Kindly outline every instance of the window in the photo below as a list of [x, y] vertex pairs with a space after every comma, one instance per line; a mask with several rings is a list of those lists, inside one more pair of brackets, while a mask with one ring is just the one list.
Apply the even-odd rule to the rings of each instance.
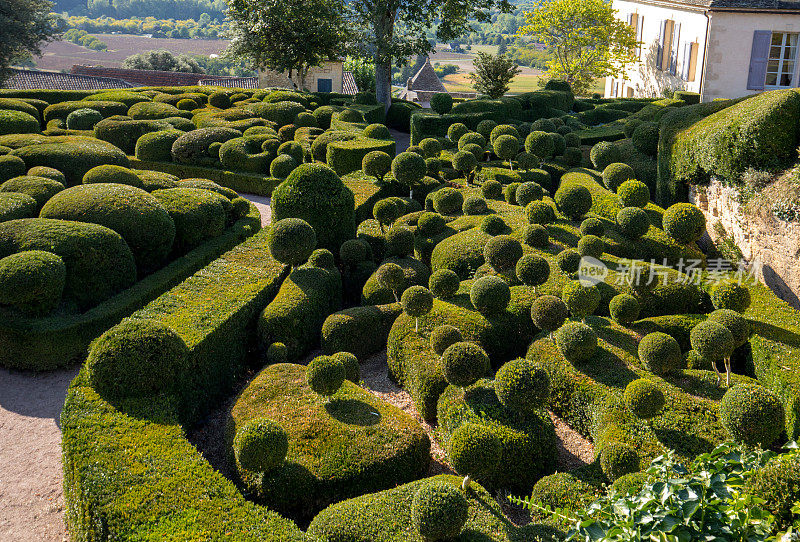
[[772, 32], [769, 53], [766, 70], [765, 83], [765, 87], [788, 87], [792, 85], [794, 75], [798, 44], [798, 33], [788, 33]]
[[638, 42], [633, 52], [637, 58], [641, 58], [641, 46], [642, 36], [643, 18], [640, 14], [636, 13], [631, 13], [628, 17], [628, 22], [629, 26], [633, 28], [636, 38], [637, 42]]
[[681, 24], [671, 20], [662, 20], [660, 30], [656, 63], [656, 68], [662, 71], [666, 71], [674, 75], [677, 73], [677, 61], [679, 46], [680, 29]]
[[688, 82], [694, 82], [696, 78], [699, 44], [696, 42], [685, 42], [683, 49], [683, 56], [681, 64], [681, 78]]
[[321, 78], [317, 80], [318, 92], [323, 92], [328, 93], [332, 92], [332, 79], [328, 78]]

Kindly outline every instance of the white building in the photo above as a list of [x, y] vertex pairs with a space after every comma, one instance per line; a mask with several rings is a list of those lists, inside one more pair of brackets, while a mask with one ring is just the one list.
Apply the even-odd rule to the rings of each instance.
[[766, 90], [800, 86], [798, 64], [798, 37], [800, 33], [800, 0], [612, 0], [617, 15], [634, 28], [641, 45], [635, 52], [641, 62], [628, 70], [623, 79], [606, 78], [605, 97], [658, 97], [669, 95], [675, 90], [685, 90], [700, 93], [703, 102], [719, 98], [734, 98]]

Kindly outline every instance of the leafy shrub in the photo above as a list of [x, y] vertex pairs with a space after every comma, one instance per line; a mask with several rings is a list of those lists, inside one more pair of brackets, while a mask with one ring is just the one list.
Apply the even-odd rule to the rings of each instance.
[[462, 211], [464, 215], [480, 215], [488, 213], [488, 206], [486, 201], [480, 196], [473, 195], [466, 198], [462, 206]]
[[719, 323], [726, 327], [731, 333], [734, 339], [734, 347], [737, 348], [745, 344], [749, 339], [752, 332], [751, 322], [739, 313], [730, 309], [718, 309], [709, 314], [708, 319]]
[[501, 135], [496, 138], [493, 144], [493, 149], [495, 153], [500, 159], [509, 161], [515, 157], [519, 150], [519, 141], [516, 137], [509, 135]]
[[467, 520], [469, 505], [463, 493], [453, 486], [444, 482], [434, 481], [423, 484], [414, 496], [411, 505], [411, 511], [412, 523], [416, 532], [422, 537], [432, 541], [449, 539], [458, 536]]
[[489, 199], [498, 200], [502, 198], [502, 194], [503, 188], [502, 184], [496, 180], [491, 179], [484, 182], [481, 186], [481, 191], [484, 198]]
[[515, 270], [517, 276], [521, 282], [527, 286], [535, 288], [540, 285], [546, 283], [550, 275], [550, 269], [549, 262], [544, 258], [536, 254], [526, 254], [517, 261]]
[[529, 203], [542, 199], [544, 195], [544, 190], [537, 182], [524, 182], [517, 188], [515, 196], [517, 204], [525, 208]]
[[288, 451], [288, 437], [286, 431], [275, 421], [263, 417], [251, 419], [237, 428], [233, 443], [234, 454], [237, 465], [249, 471], [267, 473], [283, 462]]
[[232, 128], [220, 127], [210, 127], [194, 130], [186, 133], [176, 140], [172, 147], [172, 156], [174, 161], [181, 164], [208, 166], [213, 166], [218, 160], [218, 156], [213, 156], [208, 150], [213, 143], [222, 143], [241, 136], [241, 132]]
[[625, 207], [637, 207], [644, 208], [650, 202], [650, 191], [646, 184], [634, 179], [622, 182], [617, 189], [617, 193], [624, 208]]
[[37, 201], [31, 196], [27, 194], [15, 192], [2, 192], [0, 188], [0, 222], [23, 218], [31, 218], [37, 216], [39, 207]]
[[525, 214], [527, 221], [531, 224], [545, 225], [554, 222], [556, 218], [554, 208], [543, 201], [531, 201], [525, 208]]
[[571, 220], [577, 220], [584, 216], [591, 208], [592, 204], [592, 195], [586, 187], [576, 184], [562, 184], [556, 192], [554, 198], [559, 210]]
[[265, 353], [264, 357], [267, 364], [270, 365], [280, 363], [286, 363], [288, 359], [288, 350], [285, 344], [280, 342], [277, 342], [270, 344]]
[[327, 148], [330, 143], [338, 141], [348, 141], [353, 140], [357, 137], [354, 133], [340, 130], [329, 130], [315, 138], [311, 145], [311, 152], [314, 159], [319, 162], [325, 162], [327, 158]]
[[423, 236], [432, 237], [442, 232], [446, 226], [446, 220], [440, 214], [432, 212], [423, 212], [419, 217], [417, 224], [417, 232]]
[[[327, 354], [343, 352], [350, 352], [360, 359], [364, 359], [384, 349], [390, 329], [395, 320], [402, 310], [398, 302], [376, 306], [358, 306], [334, 313], [326, 318], [321, 329], [321, 343], [323, 351]], [[353, 375], [348, 374], [348, 379]]]
[[[483, 477], [491, 475], [498, 466], [502, 455], [502, 442], [490, 427], [483, 424], [468, 422], [457, 427], [450, 437], [448, 455], [452, 466], [456, 472], [470, 478], [474, 478], [480, 481]], [[467, 478], [463, 487], [468, 487], [469, 479]]]
[[757, 496], [765, 501], [763, 504], [764, 508], [774, 515], [779, 530], [786, 529], [791, 526], [794, 516], [792, 509], [797, 501], [800, 500], [800, 464], [796, 450], [771, 458], [762, 468], [755, 470], [751, 478], [747, 480], [744, 488], [746, 493]]
[[583, 154], [580, 148], [568, 146], [565, 150], [563, 158], [565, 163], [570, 167], [580, 167], [583, 162]]
[[388, 256], [404, 257], [414, 252], [414, 234], [410, 229], [399, 225], [395, 225], [387, 231], [385, 236], [386, 240], [386, 251]]
[[561, 298], [551, 295], [541, 295], [535, 299], [531, 306], [530, 314], [534, 325], [541, 330], [551, 334], [563, 325], [568, 315], [568, 308]]
[[430, 336], [430, 342], [432, 350], [438, 355], [442, 356], [445, 350], [450, 346], [456, 343], [463, 341], [463, 337], [460, 331], [454, 326], [445, 324], [441, 324], [433, 329]]
[[613, 143], [606, 141], [601, 141], [593, 146], [590, 152], [590, 159], [596, 170], [600, 171], [604, 171], [606, 167], [613, 163], [617, 163], [620, 162], [620, 154], [618, 149]]
[[429, 281], [429, 288], [435, 297], [442, 299], [448, 299], [455, 295], [460, 286], [459, 277], [455, 272], [449, 269], [440, 269], [431, 274]]
[[276, 157], [270, 162], [269, 171], [272, 177], [283, 180], [287, 178], [298, 165], [298, 163], [295, 158], [288, 154], [284, 154]]
[[523, 250], [519, 241], [509, 235], [497, 235], [491, 239], [485, 244], [483, 252], [486, 262], [499, 272], [512, 269], [523, 254]]
[[690, 338], [692, 349], [698, 353], [701, 357], [713, 363], [730, 357], [734, 349], [734, 338], [730, 331], [722, 324], [711, 320], [707, 320], [698, 324], [691, 329]]
[[679, 244], [686, 245], [699, 240], [705, 230], [706, 222], [705, 217], [701, 210], [692, 204], [686, 203], [678, 203], [669, 207], [664, 213], [662, 221], [664, 232]]
[[313, 228], [305, 221], [299, 218], [286, 218], [276, 221], [271, 229], [269, 239], [269, 247], [271, 255], [280, 262], [295, 267], [306, 262], [317, 245], [317, 237]]
[[68, 129], [75, 130], [92, 130], [97, 123], [103, 120], [103, 115], [93, 109], [84, 108], [75, 110], [69, 113], [66, 118], [66, 125]]
[[640, 470], [640, 459], [636, 450], [627, 444], [619, 442], [612, 442], [605, 446], [600, 455], [600, 464], [604, 474], [613, 482], [620, 477], [626, 474], [636, 472]]
[[37, 118], [25, 112], [21, 111], [0, 109], [0, 135], [10, 134], [33, 133], [41, 133], [39, 122]]
[[615, 193], [620, 185], [629, 180], [635, 179], [635, 173], [632, 167], [624, 163], [615, 162], [610, 164], [603, 170], [602, 175], [603, 183], [607, 188]]
[[509, 303], [511, 295], [510, 289], [507, 283], [502, 279], [496, 276], [488, 275], [475, 280], [470, 290], [470, 300], [475, 309], [484, 314], [493, 314], [503, 311]]
[[488, 142], [491, 133], [498, 124], [494, 121], [490, 119], [486, 119], [479, 122], [476, 127], [476, 132], [480, 134]]
[[184, 253], [223, 233], [226, 222], [226, 205], [231, 205], [225, 197], [207, 190], [192, 188], [174, 188], [158, 190], [151, 193], [167, 211], [175, 224], [175, 235], [174, 250], [180, 253]]
[[[181, 110], [174, 106], [166, 103], [154, 102], [140, 102], [131, 106], [127, 111], [115, 112], [116, 115], [126, 115], [135, 120], [159, 120], [174, 117], [191, 117], [191, 113], [187, 111]], [[91, 107], [96, 108], [97, 102], [94, 102]]]
[[548, 400], [550, 391], [550, 380], [546, 371], [528, 359], [516, 359], [506, 363], [496, 372], [494, 386], [498, 399], [506, 408], [524, 413], [532, 413], [545, 406]]
[[449, 187], [444, 187], [433, 193], [432, 197], [434, 209], [441, 215], [451, 215], [458, 214], [462, 209], [464, 198], [462, 193], [457, 189]]
[[427, 170], [424, 158], [416, 153], [407, 151], [398, 154], [393, 160], [391, 168], [392, 174], [397, 181], [407, 186], [413, 190], [413, 186], [423, 179]]
[[508, 231], [509, 228], [505, 221], [499, 216], [494, 214], [491, 214], [484, 217], [479, 226], [481, 231], [493, 236], [500, 235]]
[[598, 237], [602, 237], [605, 232], [605, 227], [602, 221], [594, 217], [590, 217], [583, 220], [580, 226], [579, 231], [582, 236], [591, 235]]
[[[4, 182], [9, 179], [25, 175], [27, 170], [25, 162], [17, 156], [6, 154], [0, 155], [0, 183]], [[35, 176], [35, 174], [29, 174]]]
[[581, 260], [581, 255], [576, 249], [564, 249], [556, 257], [556, 261], [560, 269], [567, 274], [572, 274], [577, 272], [579, 268]]
[[650, 227], [650, 222], [648, 214], [642, 209], [638, 207], [624, 207], [616, 214], [616, 222], [622, 234], [630, 240], [638, 240], [646, 234]]
[[641, 308], [638, 299], [632, 295], [623, 293], [613, 297], [609, 303], [609, 311], [612, 318], [621, 325], [628, 326], [639, 318]]
[[453, 155], [452, 162], [453, 168], [460, 173], [465, 176], [474, 169], [478, 163], [478, 159], [474, 153], [470, 152], [465, 147], [465, 150], [460, 150]]
[[779, 398], [762, 386], [757, 384], [738, 384], [729, 389], [723, 397], [720, 403], [720, 418], [723, 425], [734, 440], [752, 446], [768, 447], [776, 441], [784, 429], [785, 422], [783, 405]]
[[475, 343], [462, 341], [451, 344], [444, 351], [440, 362], [443, 375], [449, 384], [461, 387], [469, 386], [488, 373], [490, 369], [489, 357], [483, 349]]
[[330, 396], [335, 394], [345, 381], [347, 375], [345, 366], [340, 359], [330, 356], [316, 356], [307, 366], [306, 374], [308, 386], [317, 394], [325, 396]]
[[144, 161], [151, 161], [168, 162], [172, 160], [171, 150], [174, 142], [185, 133], [178, 130], [160, 130], [141, 135], [136, 142], [134, 152], [137, 159]]
[[48, 178], [29, 176], [20, 176], [8, 180], [0, 185], [0, 193], [16, 193], [25, 194], [33, 198], [36, 202], [38, 209], [56, 194], [64, 189], [64, 185], [57, 181]]
[[532, 126], [532, 130], [526, 138], [524, 147], [526, 152], [533, 154], [542, 159], [550, 158], [554, 154], [555, 146], [553, 141], [549, 136], [547, 132], [537, 130]]
[[638, 348], [638, 352], [639, 358], [652, 373], [659, 375], [673, 374], [679, 372], [682, 367], [683, 359], [680, 347], [676, 339], [666, 333], [660, 332], [654, 332], [646, 335], [641, 339]]
[[60, 137], [49, 138], [49, 142], [25, 146], [12, 151], [12, 155], [22, 158], [28, 168], [39, 166], [45, 166], [57, 169], [63, 173], [70, 185], [79, 184], [86, 172], [98, 165], [109, 164], [127, 167], [129, 163], [126, 154], [118, 148], [96, 139], [85, 137], [64, 136]]
[[655, 417], [665, 404], [665, 400], [663, 392], [654, 383], [647, 379], [643, 378], [639, 378], [630, 382], [625, 388], [623, 396], [623, 401], [630, 412], [634, 414], [637, 418], [645, 420]]
[[606, 243], [600, 238], [593, 235], [584, 235], [579, 240], [577, 246], [578, 253], [582, 256], [587, 257], [599, 258], [606, 251]]
[[556, 344], [564, 357], [569, 361], [575, 363], [581, 363], [589, 360], [594, 354], [597, 348], [597, 336], [593, 329], [587, 325], [579, 322], [569, 322], [560, 327], [554, 334]]
[[751, 304], [751, 297], [749, 289], [745, 286], [736, 282], [730, 281], [723, 281], [715, 286], [712, 290], [711, 295], [712, 303], [715, 309], [729, 309], [743, 314]]
[[641, 152], [649, 156], [656, 156], [658, 151], [659, 129], [659, 124], [655, 122], [644, 122], [636, 127], [631, 137], [634, 147]]
[[510, 204], [516, 204], [516, 191], [521, 183], [519, 182], [512, 182], [504, 187], [503, 191], [503, 195], [506, 202]]
[[587, 316], [593, 314], [597, 309], [601, 300], [600, 290], [594, 285], [585, 285], [578, 281], [570, 281], [563, 287], [562, 294], [562, 299], [572, 314], [577, 317], [583, 319]]
[[544, 226], [537, 224], [531, 224], [523, 228], [522, 239], [523, 243], [535, 248], [547, 248], [550, 244], [549, 234], [547, 230]]
[[362, 161], [362, 170], [365, 174], [376, 178], [382, 182], [385, 176], [391, 170], [392, 158], [388, 153], [381, 151], [371, 151], [365, 155]]
[[98, 183], [112, 183], [132, 186], [138, 188], [143, 188], [142, 182], [138, 175], [131, 170], [125, 167], [114, 165], [101, 165], [93, 168], [86, 172], [83, 178], [83, 185]]
[[0, 305], [10, 305], [26, 315], [35, 316], [45, 315], [53, 310], [60, 302], [66, 282], [66, 266], [60, 257], [50, 252], [31, 250], [10, 255], [0, 259]]
[[376, 279], [380, 286], [391, 290], [394, 294], [396, 301], [399, 301], [398, 296], [398, 292], [402, 289], [405, 284], [405, 274], [401, 266], [392, 262], [388, 262], [381, 265], [376, 272]]
[[435, 138], [426, 138], [419, 142], [419, 146], [423, 153], [425, 157], [429, 158], [433, 158], [437, 157], [441, 154], [442, 150], [442, 146], [440, 142]]

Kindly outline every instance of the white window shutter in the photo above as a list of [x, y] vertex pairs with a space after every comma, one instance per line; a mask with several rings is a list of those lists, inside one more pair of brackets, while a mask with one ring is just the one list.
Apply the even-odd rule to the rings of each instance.
[[677, 71], [680, 33], [681, 23], [675, 22], [673, 26], [673, 32], [670, 55], [670, 74], [676, 75]]
[[661, 70], [662, 69], [664, 50], [665, 38], [666, 32], [667, 20], [662, 20], [660, 24], [659, 36], [658, 41], [658, 47], [656, 57], [656, 69]]

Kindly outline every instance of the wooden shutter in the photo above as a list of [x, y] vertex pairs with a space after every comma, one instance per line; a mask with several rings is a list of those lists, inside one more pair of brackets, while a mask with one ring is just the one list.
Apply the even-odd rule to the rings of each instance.
[[642, 46], [641, 48], [642, 36], [643, 20], [643, 16], [639, 15], [638, 18], [637, 30], [636, 39], [638, 43], [636, 49], [636, 56], [641, 59], [641, 54]]
[[747, 89], [756, 90], [763, 90], [764, 86], [772, 32], [767, 30], [755, 30], [753, 36], [750, 64], [747, 85]]
[[697, 65], [699, 49], [699, 45], [696, 41], [690, 44], [690, 51], [686, 81], [691, 82], [696, 81]]
[[657, 49], [656, 60], [656, 68], [661, 71], [662, 67], [664, 54], [664, 44], [666, 33], [667, 20], [661, 20], [660, 26]]
[[679, 46], [680, 30], [682, 24], [673, 22], [673, 30], [670, 43], [670, 59], [669, 70], [670, 74], [675, 75], [677, 74], [677, 70]]

